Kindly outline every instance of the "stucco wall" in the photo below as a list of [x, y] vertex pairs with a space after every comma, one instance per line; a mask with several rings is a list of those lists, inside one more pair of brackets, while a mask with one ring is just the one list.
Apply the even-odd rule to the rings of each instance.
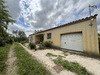
[[[47, 31], [41, 33], [44, 34], [44, 41], [48, 41], [48, 40], [52, 41], [54, 46], [61, 47], [61, 34], [73, 33], [78, 32], [82, 32], [83, 40], [83, 48], [84, 52], [92, 54], [94, 54], [98, 55], [99, 53], [98, 41], [97, 26], [96, 17], [93, 22], [93, 26], [89, 26], [90, 22], [90, 20], [86, 20], [81, 22], [70, 25], [69, 25], [62, 27], [54, 29]], [[47, 33], [51, 33], [52, 37], [51, 35], [51, 39], [47, 39]], [[35, 40], [34, 38], [34, 42], [35, 44]], [[39, 32], [38, 35], [40, 34]]]

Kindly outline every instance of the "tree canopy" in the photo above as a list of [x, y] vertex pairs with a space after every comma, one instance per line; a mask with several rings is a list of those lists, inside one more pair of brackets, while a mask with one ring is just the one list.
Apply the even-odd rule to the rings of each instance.
[[5, 8], [8, 7], [3, 4], [5, 3], [4, 0], [0, 0], [0, 46], [3, 46], [4, 44], [9, 42], [10, 40], [10, 38], [7, 32], [6, 31], [8, 27], [8, 23], [13, 23], [14, 21], [14, 20], [10, 18], [12, 17], [8, 14], [8, 10]]
[[28, 40], [27, 39], [26, 35], [24, 31], [20, 31], [16, 30], [11, 32], [14, 34], [15, 34], [16, 38], [15, 36], [14, 40], [19, 42], [24, 41]]

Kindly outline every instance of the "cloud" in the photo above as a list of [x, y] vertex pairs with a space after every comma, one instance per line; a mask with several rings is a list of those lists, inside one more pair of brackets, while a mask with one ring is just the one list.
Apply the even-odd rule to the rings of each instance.
[[6, 5], [8, 10], [9, 10], [9, 14], [11, 15], [14, 20], [18, 20], [16, 19], [18, 18], [20, 14], [20, 10], [19, 3], [20, 0], [5, 0]]
[[[26, 33], [28, 37], [29, 34], [31, 34], [36, 30], [41, 29], [43, 30], [54, 27], [65, 24], [66, 23], [80, 19], [89, 16], [89, 7], [88, 9], [89, 4], [93, 5], [97, 5], [98, 7], [98, 9], [92, 9], [92, 15], [97, 14], [98, 14], [97, 21], [98, 27], [100, 27], [100, 13], [99, 15], [100, 9], [100, 1], [98, 0], [94, 1], [96, 0], [21, 0], [17, 2], [17, 0], [16, 1], [14, 0], [7, 0], [8, 2], [8, 4], [11, 4], [11, 1], [15, 1], [16, 2], [18, 6], [10, 7], [14, 5], [12, 3], [12, 5], [8, 5], [10, 6], [9, 10], [13, 10], [13, 12], [15, 7], [15, 11], [18, 10], [18, 13], [19, 15], [15, 15], [16, 14], [17, 14], [17, 13], [11, 12], [14, 17], [14, 15], [17, 17], [17, 20], [13, 27], [13, 29], [15, 25], [15, 28], [17, 24], [17, 29], [20, 29], [21, 30], [20, 26], [22, 27], [22, 31], [23, 29]], [[100, 28], [98, 28], [98, 32], [100, 32]], [[19, 6], [20, 8], [20, 14], [19, 13]], [[11, 25], [10, 30], [12, 27]]]
[[9, 24], [8, 29], [8, 31], [11, 35], [13, 30], [24, 31], [26, 33], [27, 37], [29, 37], [27, 36], [31, 34], [35, 31], [34, 30], [32, 26], [29, 28], [27, 28], [23, 26], [19, 25], [15, 23], [12, 25], [13, 24]]
[[[66, 23], [70, 22], [71, 21], [77, 20], [81, 18], [83, 18], [89, 16], [88, 8], [89, 4], [96, 4], [96, 5], [100, 4], [100, 2], [98, 1], [93, 1], [89, 0], [85, 1], [81, 0], [73, 0], [75, 1], [71, 0], [70, 1], [68, 0], [41, 0], [37, 2], [39, 3], [37, 4], [40, 4], [41, 8], [42, 9], [38, 11], [38, 10], [34, 12], [31, 13], [35, 15], [36, 16], [31, 16], [32, 20], [34, 20], [37, 22], [33, 23], [35, 22], [31, 22], [31, 25], [36, 29], [40, 28], [45, 29], [46, 29], [56, 26]], [[35, 10], [33, 9], [29, 8], [32, 10]], [[40, 8], [39, 6], [38, 8]], [[30, 18], [29, 20], [31, 20]]]

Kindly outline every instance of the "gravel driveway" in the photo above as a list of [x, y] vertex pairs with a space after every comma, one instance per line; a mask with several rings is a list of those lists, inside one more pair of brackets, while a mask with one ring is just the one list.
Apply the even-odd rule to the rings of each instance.
[[81, 56], [82, 55], [71, 54], [67, 52], [65, 53], [68, 55], [65, 56], [63, 51], [56, 50], [52, 49], [38, 50], [36, 51], [30, 50], [24, 46], [22, 45], [23, 48], [27, 51], [38, 60], [42, 63], [44, 64], [42, 65], [45, 65], [47, 69], [51, 71], [52, 74], [57, 75], [76, 75], [76, 74], [70, 71], [64, 70], [66, 69], [63, 70], [59, 73], [58, 73], [51, 67], [54, 67], [56, 65], [52, 60], [51, 58], [46, 56], [47, 53], [51, 53], [57, 55], [61, 55], [65, 57], [62, 59], [67, 60], [72, 62], [76, 62], [79, 63], [79, 64], [87, 69], [87, 71], [91, 72], [93, 75], [100, 75], [100, 60], [95, 59], [93, 58]]

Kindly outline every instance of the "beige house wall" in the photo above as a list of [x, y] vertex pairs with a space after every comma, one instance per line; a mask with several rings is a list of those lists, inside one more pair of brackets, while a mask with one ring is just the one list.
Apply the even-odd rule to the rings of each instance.
[[34, 35], [29, 35], [29, 44], [31, 41], [30, 42], [32, 36], [33, 40], [32, 42], [34, 42]]
[[[96, 17], [93, 22], [93, 26], [88, 25], [90, 24], [90, 20], [85, 20], [81, 22], [75, 23], [61, 27], [54, 29], [50, 30], [35, 34], [36, 35], [33, 35], [35, 39], [34, 40], [33, 42], [35, 43], [36, 39], [37, 40], [35, 36], [40, 34], [44, 34], [44, 41], [48, 41], [48, 40], [52, 41], [54, 46], [59, 47], [61, 47], [61, 36], [62, 34], [66, 34], [78, 32], [82, 32], [83, 40], [83, 51], [87, 53], [98, 55], [99, 55], [99, 50], [98, 41], [97, 26]], [[51, 33], [51, 39], [47, 39], [47, 33]]]

